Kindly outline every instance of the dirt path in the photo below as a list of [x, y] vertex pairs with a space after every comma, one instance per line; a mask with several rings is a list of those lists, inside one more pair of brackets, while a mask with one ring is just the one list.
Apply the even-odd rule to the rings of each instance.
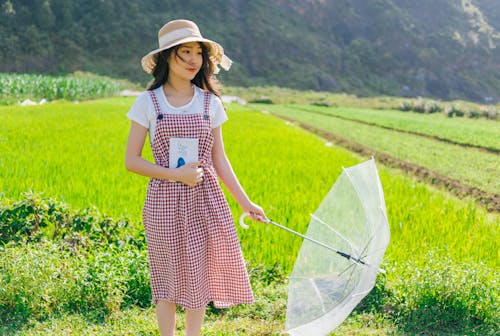
[[304, 129], [325, 139], [364, 156], [375, 156], [377, 160], [388, 166], [398, 168], [417, 177], [421, 181], [442, 187], [450, 192], [454, 195], [461, 198], [469, 196], [473, 197], [489, 211], [500, 213], [500, 195], [486, 192], [477, 188], [468, 186], [457, 180], [449, 178], [427, 168], [401, 160], [344, 138], [334, 134], [284, 116], [272, 113], [274, 116], [297, 125]]

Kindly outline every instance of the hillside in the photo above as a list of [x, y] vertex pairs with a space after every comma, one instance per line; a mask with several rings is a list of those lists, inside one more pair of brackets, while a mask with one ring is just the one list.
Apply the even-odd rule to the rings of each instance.
[[414, 1], [410, 0], [338, 0], [334, 1], [316, 0], [215, 0], [211, 1], [195, 0], [180, 3], [174, 0], [134, 2], [123, 2], [115, 0], [99, 0], [79, 1], [57, 0], [16, 1], [3, 0], [0, 13], [0, 72], [42, 72], [57, 73], [84, 70], [145, 83], [150, 79], [139, 67], [140, 57], [156, 46], [156, 33], [163, 23], [174, 18], [187, 18], [197, 21], [204, 35], [223, 44], [228, 54], [236, 63], [229, 73], [222, 74], [221, 79], [227, 84], [244, 86], [270, 84], [300, 89], [342, 91], [364, 95], [383, 94], [405, 96], [430, 96], [445, 99], [466, 99], [483, 102], [500, 101], [500, 6], [497, 0], [444, 0], [437, 2], [429, 0]]

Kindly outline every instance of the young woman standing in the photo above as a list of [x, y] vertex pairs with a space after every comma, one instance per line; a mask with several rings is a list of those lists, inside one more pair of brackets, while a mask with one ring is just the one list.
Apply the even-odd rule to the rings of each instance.
[[[142, 65], [145, 71], [153, 75], [154, 79], [148, 90], [139, 96], [127, 115], [131, 122], [125, 161], [127, 169], [138, 174], [150, 177], [143, 213], [143, 219], [146, 235], [150, 268], [152, 295], [156, 308], [161, 335], [174, 335], [176, 305], [186, 308], [186, 335], [199, 335], [205, 313], [205, 307], [210, 301], [218, 308], [253, 302], [253, 296], [230, 209], [220, 187], [218, 179], [222, 181], [244, 211], [250, 213], [255, 220], [262, 220], [266, 218], [262, 208], [252, 202], [242, 188], [224, 151], [221, 126], [227, 117], [216, 89], [213, 75], [220, 66], [227, 70], [231, 64], [222, 47], [217, 43], [202, 37], [196, 23], [186, 20], [174, 20], [164, 25], [158, 33], [159, 47], [142, 58]], [[155, 162], [151, 163], [141, 156], [148, 131]], [[192, 162], [186, 161], [187, 157], [171, 159], [173, 151], [182, 153], [195, 152], [197, 158]]]

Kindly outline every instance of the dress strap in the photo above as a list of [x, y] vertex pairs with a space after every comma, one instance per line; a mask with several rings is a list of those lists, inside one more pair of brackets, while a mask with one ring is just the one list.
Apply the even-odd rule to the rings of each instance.
[[157, 117], [158, 116], [162, 115], [159, 104], [157, 98], [155, 94], [152, 90], [150, 90], [148, 91], [152, 99], [153, 104], [156, 112]]
[[204, 94], [204, 119], [206, 120], [210, 120], [210, 98], [211, 92], [207, 91]]

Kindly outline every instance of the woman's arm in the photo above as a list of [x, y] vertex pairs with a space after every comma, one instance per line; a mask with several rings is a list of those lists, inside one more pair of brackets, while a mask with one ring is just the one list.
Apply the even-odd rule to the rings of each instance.
[[180, 181], [190, 186], [194, 186], [198, 183], [202, 181], [203, 175], [203, 170], [199, 167], [201, 164], [200, 162], [192, 163], [176, 169], [171, 169], [154, 164], [142, 158], [142, 153], [147, 133], [147, 129], [141, 125], [134, 121], [132, 121], [127, 144], [125, 160], [125, 165], [128, 170], [141, 175], [161, 179]]
[[223, 142], [221, 126], [211, 129], [214, 137], [214, 143], [212, 151], [212, 159], [214, 167], [220, 179], [243, 210], [250, 213], [253, 219], [258, 220], [262, 220], [267, 218], [262, 208], [250, 201], [244, 190], [238, 180], [226, 155]]

